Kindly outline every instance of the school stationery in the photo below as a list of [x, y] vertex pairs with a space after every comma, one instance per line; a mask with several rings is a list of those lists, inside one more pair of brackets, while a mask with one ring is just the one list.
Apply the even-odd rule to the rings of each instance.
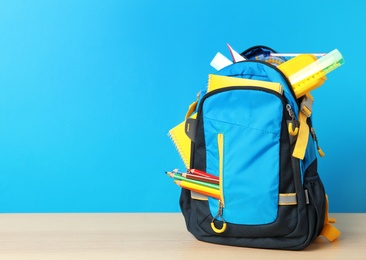
[[[209, 75], [208, 86], [204, 87], [199, 96], [190, 106], [184, 121], [180, 125], [181, 133], [189, 143], [185, 156], [188, 160], [186, 175], [181, 174], [174, 178], [175, 183], [181, 187], [180, 206], [188, 229], [197, 239], [211, 243], [249, 247], [296, 250], [305, 249], [319, 234], [331, 241], [336, 240], [340, 233], [332, 224], [335, 220], [328, 216], [328, 199], [318, 171], [318, 151], [320, 156], [325, 155], [319, 147], [312, 120], [312, 106], [314, 99], [310, 91], [324, 83], [326, 74], [343, 64], [343, 58], [336, 52], [318, 58], [313, 55], [299, 55], [288, 60], [278, 60], [278, 65], [267, 59], [257, 59], [257, 57], [270, 57], [274, 50], [265, 46], [255, 46], [240, 54], [246, 59], [226, 66], [218, 71], [216, 75]], [[202, 185], [203, 179], [195, 183], [187, 177], [187, 173], [207, 177], [196, 173], [204, 172], [219, 181], [214, 188]]]

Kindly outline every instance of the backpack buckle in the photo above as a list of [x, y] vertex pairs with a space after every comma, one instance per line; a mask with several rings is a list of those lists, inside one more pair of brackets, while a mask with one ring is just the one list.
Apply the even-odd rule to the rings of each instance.
[[314, 100], [311, 94], [309, 93], [305, 94], [300, 105], [300, 111], [306, 115], [306, 117], [310, 117], [312, 113], [312, 108], [314, 101]]
[[309, 129], [307, 122], [307, 118], [311, 117], [312, 112], [313, 98], [310, 93], [307, 93], [303, 98], [301, 103], [300, 104], [300, 108], [301, 114], [299, 111], [299, 123], [300, 123], [298, 135], [296, 143], [292, 155], [296, 158], [303, 160], [305, 156], [306, 148], [308, 143]]

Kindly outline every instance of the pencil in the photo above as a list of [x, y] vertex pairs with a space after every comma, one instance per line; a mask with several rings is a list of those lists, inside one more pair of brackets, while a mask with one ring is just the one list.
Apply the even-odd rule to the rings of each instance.
[[214, 189], [219, 190], [219, 186], [218, 184], [214, 184], [206, 182], [196, 180], [192, 179], [188, 179], [180, 174], [179, 173], [175, 173], [167, 172], [168, 175], [173, 178], [177, 180], [189, 182], [193, 184], [200, 185], [210, 188]]
[[189, 173], [182, 173], [181, 175], [186, 178], [189, 179], [190, 179], [206, 182], [215, 184], [219, 185], [219, 179], [215, 178], [206, 177], [199, 175], [197, 175]]
[[194, 191], [201, 194], [219, 199], [220, 199], [220, 191], [216, 189], [211, 188], [193, 183], [187, 181], [181, 180], [175, 180], [175, 183], [179, 186], [186, 189]]
[[205, 177], [216, 179], [218, 179], [218, 177], [214, 175], [208, 173], [195, 169], [189, 169], [189, 172], [193, 174], [198, 175]]
[[205, 192], [201, 190], [196, 190], [192, 188], [189, 189], [189, 190], [200, 194], [214, 198], [218, 200], [220, 200], [220, 196], [219, 195], [206, 192]]

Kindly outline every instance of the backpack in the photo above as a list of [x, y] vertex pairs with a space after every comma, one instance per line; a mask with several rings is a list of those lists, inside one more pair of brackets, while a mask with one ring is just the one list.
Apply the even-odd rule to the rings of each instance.
[[[311, 118], [313, 99], [309, 92], [297, 96], [289, 80], [289, 75], [305, 65], [294, 62], [270, 58], [270, 54], [276, 51], [264, 46], [254, 46], [240, 54], [245, 60], [225, 67], [214, 74], [209, 75], [208, 87], [201, 91], [196, 101], [192, 103], [184, 121], [179, 126], [184, 131], [189, 144], [185, 149], [186, 156], [185, 160], [188, 170], [194, 169], [215, 177], [219, 180], [218, 196], [183, 187], [180, 196], [180, 207], [188, 230], [199, 240], [218, 244], [259, 248], [301, 250], [321, 234], [333, 242], [341, 233], [330, 224], [336, 221], [328, 217], [328, 200], [318, 170], [317, 149], [321, 157], [323, 153], [319, 147]], [[175, 139], [174, 128], [170, 133], [182, 157], [184, 152]], [[312, 85], [318, 87], [324, 82], [325, 76]], [[307, 56], [314, 60], [314, 56]]]

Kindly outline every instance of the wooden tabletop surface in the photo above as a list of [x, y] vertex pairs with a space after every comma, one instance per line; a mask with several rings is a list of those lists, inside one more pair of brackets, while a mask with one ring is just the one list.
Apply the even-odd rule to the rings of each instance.
[[293, 259], [366, 259], [366, 214], [330, 214], [337, 219], [336, 227], [343, 233], [339, 239], [331, 243], [320, 237], [303, 251], [291, 251], [244, 248], [211, 244], [198, 241], [186, 230], [183, 218], [180, 213], [127, 213], [67, 214], [0, 214], [0, 259], [189, 259], [224, 259], [283, 259], [287, 257]]

